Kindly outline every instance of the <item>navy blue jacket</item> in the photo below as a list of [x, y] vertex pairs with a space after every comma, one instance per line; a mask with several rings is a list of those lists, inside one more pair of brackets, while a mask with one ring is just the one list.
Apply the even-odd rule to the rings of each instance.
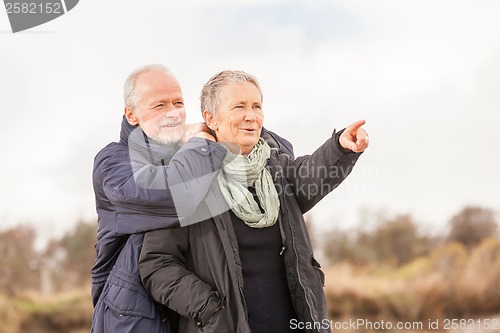
[[[170, 149], [156, 144], [148, 139], [139, 127], [132, 126], [123, 117], [119, 142], [109, 144], [96, 155], [94, 162], [93, 181], [98, 217], [98, 231], [96, 247], [96, 258], [92, 272], [92, 296], [94, 308], [91, 333], [166, 333], [173, 330], [169, 330], [165, 314], [166, 310], [154, 302], [145, 291], [141, 283], [138, 270], [139, 255], [142, 245], [144, 232], [165, 228], [180, 227], [178, 212], [175, 208], [175, 204], [183, 203], [182, 214], [187, 217], [192, 214], [207, 192], [222, 163], [226, 150], [212, 141], [200, 138], [191, 138], [179, 149]], [[293, 156], [293, 150], [290, 143], [273, 133], [262, 129], [262, 135], [267, 133], [268, 143], [283, 152]], [[174, 199], [170, 189], [173, 183], [178, 190], [180, 183], [181, 193], [177, 190]]]

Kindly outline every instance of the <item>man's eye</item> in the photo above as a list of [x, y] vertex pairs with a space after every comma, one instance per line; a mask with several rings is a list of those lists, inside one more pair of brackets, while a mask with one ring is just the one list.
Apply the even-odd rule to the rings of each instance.
[[243, 107], [243, 105], [237, 105], [233, 108], [238, 109], [242, 109]]
[[261, 106], [259, 105], [253, 105], [253, 108], [256, 109], [261, 109]]
[[173, 103], [177, 106], [182, 106], [185, 104], [181, 101], [180, 101]]
[[164, 107], [164, 104], [162, 103], [158, 104], [155, 106], [155, 109], [160, 109]]

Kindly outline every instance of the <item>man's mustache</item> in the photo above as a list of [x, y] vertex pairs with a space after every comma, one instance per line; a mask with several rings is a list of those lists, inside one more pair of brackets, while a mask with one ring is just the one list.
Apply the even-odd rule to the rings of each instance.
[[183, 119], [181, 118], [165, 118], [159, 122], [159, 126], [162, 127], [174, 125], [181, 124], [183, 123]]

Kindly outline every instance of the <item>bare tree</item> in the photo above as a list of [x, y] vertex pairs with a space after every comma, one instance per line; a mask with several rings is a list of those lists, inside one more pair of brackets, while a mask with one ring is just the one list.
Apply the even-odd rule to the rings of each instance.
[[468, 206], [464, 208], [450, 220], [450, 231], [447, 240], [460, 242], [468, 247], [472, 247], [480, 243], [481, 240], [488, 237], [497, 237], [497, 229], [498, 227], [494, 217], [494, 214], [492, 210], [479, 207]]
[[34, 242], [36, 238], [36, 234], [33, 228], [21, 225], [8, 230], [0, 232], [0, 267], [2, 267], [2, 274], [0, 274], [0, 290], [10, 296], [14, 295], [17, 291], [38, 287], [39, 275], [39, 263], [40, 257], [34, 247]]

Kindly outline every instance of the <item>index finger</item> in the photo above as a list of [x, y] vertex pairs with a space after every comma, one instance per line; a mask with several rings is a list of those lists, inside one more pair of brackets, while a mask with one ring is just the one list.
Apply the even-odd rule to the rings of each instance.
[[348, 126], [347, 125], [346, 131], [352, 132], [356, 132], [359, 128], [365, 124], [367, 122], [364, 120], [359, 120], [353, 123]]

